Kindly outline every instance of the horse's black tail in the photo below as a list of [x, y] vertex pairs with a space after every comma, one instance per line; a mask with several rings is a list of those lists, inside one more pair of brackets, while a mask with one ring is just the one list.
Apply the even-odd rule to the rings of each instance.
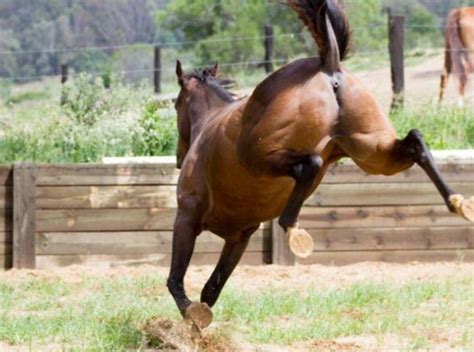
[[[459, 22], [461, 17], [461, 13], [458, 8], [450, 12], [447, 19], [445, 36], [446, 38], [446, 69], [448, 74], [453, 73], [461, 76], [466, 74], [466, 70], [463, 63], [463, 57], [467, 55], [467, 52], [462, 41], [460, 31], [460, 26]], [[450, 65], [448, 65], [448, 60], [450, 61]]]
[[319, 48], [320, 59], [322, 60], [323, 68], [331, 74], [340, 70], [340, 62], [345, 59], [349, 51], [351, 38], [351, 32], [347, 18], [343, 10], [339, 4], [333, 0], [287, 0], [289, 5], [299, 16], [311, 33]]

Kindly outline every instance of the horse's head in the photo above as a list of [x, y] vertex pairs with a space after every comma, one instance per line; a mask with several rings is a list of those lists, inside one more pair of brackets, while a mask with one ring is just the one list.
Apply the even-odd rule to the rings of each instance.
[[179, 169], [183, 162], [187, 152], [192, 143], [198, 136], [207, 117], [211, 115], [212, 110], [220, 108], [225, 105], [234, 101], [233, 96], [224, 89], [234, 81], [218, 78], [219, 67], [217, 62], [213, 67], [187, 74], [183, 71], [181, 63], [178, 59], [176, 69], [176, 73], [180, 90], [175, 106], [177, 112], [179, 137], [177, 155], [177, 165]]

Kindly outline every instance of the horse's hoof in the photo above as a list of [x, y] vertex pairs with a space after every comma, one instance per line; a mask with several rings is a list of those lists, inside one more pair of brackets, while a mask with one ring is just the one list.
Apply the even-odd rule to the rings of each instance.
[[455, 211], [466, 219], [472, 222], [474, 222], [474, 196], [469, 199], [465, 199], [462, 195], [456, 194], [457, 195], [452, 195], [449, 199], [449, 200], [451, 204], [455, 209]]
[[209, 306], [205, 303], [193, 302], [186, 310], [185, 315], [185, 319], [189, 320], [200, 330], [201, 330], [209, 326], [212, 322], [213, 318], [213, 314]]
[[294, 255], [300, 258], [304, 259], [309, 257], [313, 253], [314, 247], [314, 243], [312, 238], [306, 230], [296, 227], [288, 228], [287, 232], [289, 244], [290, 249]]

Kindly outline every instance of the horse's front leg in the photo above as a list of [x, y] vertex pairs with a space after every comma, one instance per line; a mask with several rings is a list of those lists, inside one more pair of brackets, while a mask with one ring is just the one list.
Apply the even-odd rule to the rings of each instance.
[[169, 277], [167, 283], [168, 288], [175, 301], [180, 312], [184, 318], [192, 302], [187, 296], [184, 289], [184, 278], [193, 253], [196, 239], [202, 230], [201, 225], [201, 221], [199, 208], [199, 202], [190, 196], [189, 198], [182, 198], [179, 203], [177, 216], [174, 224], [171, 267]]
[[323, 163], [322, 158], [316, 155], [309, 155], [304, 157], [298, 162], [291, 166], [290, 171], [290, 175], [295, 181], [295, 186], [292, 192], [285, 208], [279, 219], [279, 224], [286, 230], [290, 227], [295, 226], [301, 209], [306, 198], [320, 172], [322, 171]]
[[[258, 228], [257, 225], [237, 235], [226, 240], [222, 253], [214, 271], [202, 290], [201, 297], [201, 303], [213, 308], [225, 284], [240, 260], [248, 244], [250, 237]], [[196, 318], [200, 319], [195, 323], [202, 328], [207, 327], [212, 321], [212, 315], [210, 320], [202, 319], [196, 314]]]
[[435, 185], [442, 197], [451, 212], [461, 215], [470, 221], [474, 221], [474, 197], [468, 200], [464, 199], [464, 197], [456, 192], [445, 182], [436, 166], [431, 153], [425, 143], [420, 132], [416, 130], [412, 130], [405, 139], [398, 142], [393, 151], [393, 157], [401, 161], [405, 160], [409, 160], [419, 165], [426, 173]]

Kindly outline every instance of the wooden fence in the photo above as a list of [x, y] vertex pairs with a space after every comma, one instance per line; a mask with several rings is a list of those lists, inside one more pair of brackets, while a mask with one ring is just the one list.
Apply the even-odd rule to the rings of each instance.
[[[44, 165], [22, 164], [0, 169], [0, 261], [4, 268], [49, 268], [75, 264], [103, 266], [150, 264], [169, 265], [171, 249], [172, 227], [176, 211], [175, 195], [178, 172], [171, 163], [162, 164], [88, 165]], [[307, 201], [301, 215], [301, 226], [309, 230], [315, 241], [315, 252], [310, 258], [299, 263], [346, 264], [361, 261], [404, 261], [474, 260], [474, 226], [461, 218], [448, 212], [436, 190], [419, 167], [393, 177], [367, 176], [350, 162], [333, 166], [318, 191]], [[275, 222], [263, 224], [252, 240], [242, 262], [255, 265], [264, 263], [291, 264], [295, 261], [288, 252], [284, 237]], [[439, 164], [444, 175], [454, 188], [467, 195], [474, 195], [474, 159], [451, 162], [440, 160]], [[223, 241], [208, 232], [199, 237], [193, 260], [193, 264], [213, 264], [217, 261]]]

